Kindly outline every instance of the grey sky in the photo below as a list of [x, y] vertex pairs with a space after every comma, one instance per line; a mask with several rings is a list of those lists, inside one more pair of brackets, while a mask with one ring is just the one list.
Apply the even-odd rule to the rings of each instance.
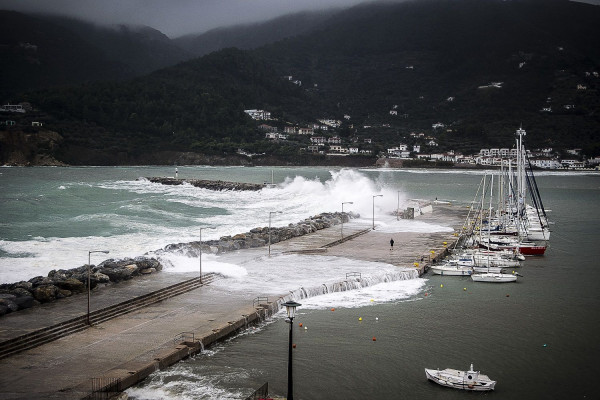
[[286, 14], [306, 10], [317, 10], [333, 7], [346, 7], [365, 2], [368, 0], [0, 0], [0, 9], [27, 12], [39, 12], [57, 14], [75, 17], [103, 24], [124, 23], [138, 25], [148, 25], [161, 31], [172, 38], [189, 33], [198, 33], [218, 27], [265, 20]]

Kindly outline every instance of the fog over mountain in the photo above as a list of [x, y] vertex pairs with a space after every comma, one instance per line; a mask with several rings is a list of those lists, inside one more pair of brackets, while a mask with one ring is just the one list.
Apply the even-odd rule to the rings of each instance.
[[159, 30], [172, 38], [191, 33], [199, 33], [219, 27], [263, 21], [283, 15], [300, 11], [325, 9], [334, 7], [343, 8], [366, 2], [365, 0], [206, 0], [98, 0], [0, 0], [0, 9], [18, 11], [28, 13], [34, 12], [54, 14], [79, 18], [101, 24], [120, 24], [147, 25]]

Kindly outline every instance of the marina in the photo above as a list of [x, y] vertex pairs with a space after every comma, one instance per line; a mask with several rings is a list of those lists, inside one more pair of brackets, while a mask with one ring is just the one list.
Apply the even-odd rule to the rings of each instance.
[[[361, 395], [384, 399], [403, 393], [414, 398], [462, 398], [463, 393], [427, 383], [422, 368], [474, 364], [499, 382], [494, 392], [505, 399], [577, 397], [592, 396], [595, 388], [584, 383], [591, 381], [598, 352], [591, 344], [600, 321], [593, 311], [600, 306], [595, 291], [597, 267], [576, 272], [571, 258], [593, 246], [598, 218], [597, 177], [577, 174], [543, 174], [537, 177], [544, 200], [552, 210], [553, 242], [543, 257], [527, 257], [518, 273], [525, 276], [516, 283], [495, 286], [472, 282], [470, 277], [444, 277], [427, 272], [420, 278], [386, 281], [398, 264], [417, 272], [414, 263], [443, 252], [443, 242], [452, 243], [454, 229], [445, 230], [434, 201], [433, 212], [410, 220], [396, 220], [398, 190], [403, 204], [410, 198], [438, 199], [463, 216], [484, 172], [389, 170], [332, 171], [318, 168], [276, 168], [274, 176], [279, 188], [224, 196], [202, 191], [199, 210], [217, 211], [216, 203], [228, 212], [205, 217], [200, 226], [216, 226], [202, 232], [203, 241], [265, 225], [264, 211], [256, 214], [250, 204], [260, 199], [267, 209], [286, 211], [273, 217], [273, 226], [286, 225], [323, 211], [336, 211], [343, 201], [355, 201], [343, 211], [359, 212], [362, 217], [342, 227], [346, 237], [371, 226], [373, 201], [370, 195], [363, 201], [353, 193], [381, 193], [384, 197], [375, 199], [375, 230], [333, 246], [307, 249], [300, 241], [310, 241], [306, 235], [292, 246], [281, 242], [273, 245], [274, 256], [269, 258], [263, 248], [249, 259], [234, 251], [219, 259], [207, 253], [201, 265], [209, 273], [219, 272], [223, 277], [206, 286], [120, 318], [126, 329], [119, 337], [115, 319], [7, 359], [20, 361], [4, 373], [1, 387], [16, 391], [28, 385], [24, 376], [29, 372], [34, 386], [53, 388], [53, 381], [45, 375], [53, 369], [66, 372], [64, 378], [73, 389], [57, 393], [55, 398], [68, 398], [79, 383], [84, 394], [93, 388], [85, 370], [67, 368], [76, 362], [76, 354], [67, 355], [64, 349], [76, 349], [89, 371], [97, 362], [108, 378], [112, 370], [110, 348], [120, 344], [120, 356], [136, 359], [131, 352], [140, 352], [148, 363], [122, 363], [122, 372], [138, 371], [133, 367], [154, 364], [174, 350], [173, 337], [167, 331], [169, 352], [150, 354], [166, 328], [175, 330], [173, 324], [159, 324], [176, 309], [186, 313], [174, 336], [185, 331], [210, 334], [254, 309], [252, 300], [264, 292], [274, 299], [293, 290], [300, 306], [295, 321], [304, 325], [295, 332], [295, 393], [297, 398], [318, 398], [324, 394], [335, 400]], [[200, 193], [188, 187], [152, 186], [135, 180], [140, 176], [168, 176], [169, 168], [127, 168], [17, 169], [0, 170], [3, 186], [18, 196], [3, 199], [4, 219], [12, 228], [3, 227], [1, 275], [11, 281], [46, 273], [33, 268], [54, 267], [41, 256], [48, 252], [65, 267], [81, 265], [88, 256], [87, 235], [93, 235], [96, 249], [111, 249], [110, 256], [142, 254], [169, 244], [197, 240], [197, 221], [192, 225], [186, 206]], [[241, 399], [269, 381], [269, 393], [278, 398], [285, 394], [287, 329], [280, 312], [272, 317], [168, 368], [157, 370], [126, 392], [133, 399], [200, 398]], [[55, 189], [69, 206], [53, 212], [75, 227], [83, 226], [82, 239], [68, 239], [84, 254], [72, 264], [73, 250], [63, 261], [61, 248], [68, 242], [57, 234], [61, 219], [55, 217], [54, 232], [38, 223], [38, 237], [27, 238], [28, 224], [15, 221], [19, 204], [25, 206], [30, 213], [51, 200]], [[98, 234], [105, 226], [80, 222], [74, 225], [65, 212], [72, 209], [96, 222], [108, 207], [91, 201], [89, 212], [74, 201], [79, 198], [110, 202], [116, 192], [134, 206], [113, 221], [126, 220], [121, 226], [142, 228], [148, 211], [155, 207], [161, 211], [153, 215], [153, 235], [146, 235], [145, 251], [134, 235], [112, 227], [113, 237]], [[172, 256], [162, 272], [141, 280], [118, 283], [128, 290], [113, 293], [143, 294], [155, 282], [162, 284], [193, 278], [198, 270], [198, 259]], [[235, 174], [241, 181], [261, 183], [272, 169], [179, 167], [179, 174], [223, 181]], [[346, 280], [346, 274], [363, 270], [362, 281], [377, 284], [302, 298], [326, 284], [329, 289]], [[21, 244], [31, 250], [29, 258], [6, 257], [15, 253]], [[584, 384], [566, 390], [560, 379], [578, 379]], [[86, 303], [73, 302], [73, 312], [81, 315]], [[331, 243], [340, 239], [342, 231], [332, 227]], [[436, 245], [430, 249], [425, 238], [431, 233]], [[103, 295], [100, 291], [92, 293], [92, 306]], [[351, 258], [353, 253], [364, 254], [366, 261]], [[48, 361], [41, 361], [41, 350], [47, 349]], [[10, 267], [17, 266], [25, 273], [20, 277]], [[390, 236], [395, 239], [394, 251], [389, 251]], [[462, 216], [450, 225], [460, 227], [463, 222]], [[236, 206], [228, 207], [223, 202], [229, 197]], [[563, 365], [579, 365], [583, 368], [564, 369]], [[127, 203], [116, 203], [109, 208], [118, 209]], [[29, 197], [27, 183], [36, 188]], [[68, 314], [69, 307], [60, 306], [61, 313]], [[237, 227], [242, 214], [247, 222]], [[174, 218], [176, 209], [184, 218]]]

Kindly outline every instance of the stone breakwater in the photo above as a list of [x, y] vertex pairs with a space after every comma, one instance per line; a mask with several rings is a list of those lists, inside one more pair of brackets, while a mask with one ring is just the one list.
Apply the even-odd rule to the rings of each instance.
[[[217, 240], [198, 242], [170, 244], [158, 252], [176, 252], [191, 257], [197, 257], [200, 253], [200, 247], [203, 253], [209, 252], [215, 254], [231, 251], [266, 246], [269, 242], [269, 227], [259, 227], [252, 229], [248, 232], [237, 234], [233, 236], [224, 236]], [[322, 213], [294, 224], [290, 224], [286, 227], [270, 228], [270, 240], [271, 244], [301, 236], [342, 223], [348, 222], [350, 218], [358, 218], [359, 214], [348, 212], [341, 213], [337, 212], [334, 213]]]
[[257, 191], [266, 188], [264, 184], [243, 183], [214, 180], [182, 179], [166, 177], [153, 177], [149, 178], [144, 178], [153, 183], [159, 183], [165, 185], [181, 185], [186, 183], [196, 187], [217, 191], [229, 190], [242, 191]]
[[[67, 270], [60, 269], [50, 271], [46, 277], [38, 276], [26, 281], [12, 283], [0, 284], [0, 316], [13, 312], [56, 300], [87, 291], [88, 265], [83, 266]], [[218, 253], [265, 246], [269, 243], [269, 227], [261, 227], [252, 229], [248, 232], [222, 237], [218, 240], [186, 243], [170, 244], [155, 252], [159, 254], [163, 252], [175, 252], [196, 258], [200, 253], [200, 244], [203, 252]], [[143, 256], [134, 259], [126, 258], [121, 260], [109, 259], [104, 261], [96, 266], [90, 265], [90, 286], [92, 290], [99, 285], [114, 283], [162, 270], [163, 266], [157, 259]], [[352, 218], [359, 218], [358, 214], [350, 212], [346, 213], [334, 212], [336, 213], [322, 213], [285, 227], [271, 227], [270, 232], [270, 238], [271, 244], [301, 236], [345, 222]]]
[[[38, 276], [29, 280], [10, 284], [0, 284], [0, 316], [20, 310], [29, 308], [41, 303], [45, 303], [68, 297], [74, 294], [87, 291], [88, 273], [88, 264], [83, 266], [66, 270], [61, 269], [50, 271], [46, 277]], [[97, 285], [104, 285], [130, 279], [136, 276], [149, 274], [162, 270], [162, 265], [155, 258], [138, 257], [134, 259], [128, 258], [120, 260], [108, 259], [97, 265], [90, 265], [90, 288], [94, 289]]]

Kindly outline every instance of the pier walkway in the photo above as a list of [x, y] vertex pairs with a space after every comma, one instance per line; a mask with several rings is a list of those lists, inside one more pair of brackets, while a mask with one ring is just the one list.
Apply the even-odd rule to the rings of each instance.
[[[82, 399], [92, 391], [92, 378], [120, 379], [122, 389], [140, 381], [154, 371], [166, 367], [239, 329], [275, 310], [273, 304], [259, 305], [253, 302], [254, 296], [233, 295], [216, 286], [208, 284], [171, 298], [98, 324], [86, 329], [0, 360], [0, 399]], [[385, 262], [404, 267], [414, 267], [414, 262], [429, 258], [431, 249], [438, 258], [444, 251], [443, 241], [450, 245], [456, 238], [450, 233], [378, 232], [363, 224], [350, 223], [344, 225], [345, 240], [341, 240], [341, 229], [340, 225], [271, 245], [272, 254], [291, 252], [321, 253], [360, 260]], [[66, 299], [10, 314], [0, 319], [0, 342], [86, 314], [87, 308], [87, 295], [81, 294]], [[198, 276], [193, 273], [160, 273], [108, 286], [92, 292], [91, 311], [98, 310]], [[466, 209], [456, 206], [434, 206], [433, 213], [419, 216], [417, 220], [461, 228]], [[266, 247], [227, 253], [222, 256], [227, 262], [259, 257], [267, 252]], [[389, 240], [392, 235], [395, 241], [394, 251], [389, 251]]]

